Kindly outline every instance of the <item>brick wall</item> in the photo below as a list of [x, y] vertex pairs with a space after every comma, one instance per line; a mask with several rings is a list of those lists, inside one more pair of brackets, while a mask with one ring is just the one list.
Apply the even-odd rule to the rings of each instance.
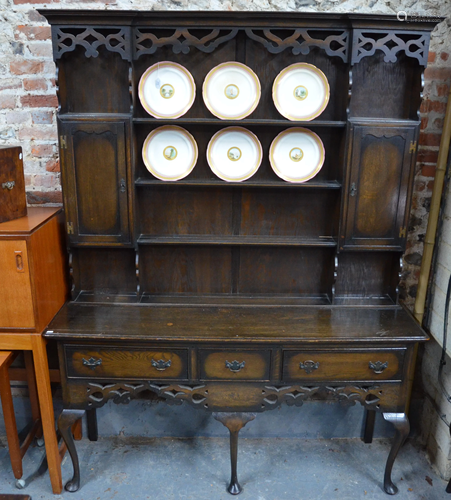
[[[364, 12], [395, 14], [402, 9], [411, 15], [451, 16], [451, 1], [439, 0], [435, 2], [408, 0], [193, 0], [105, 0], [92, 1], [52, 0], [46, 2], [39, 0], [2, 0], [6, 7], [0, 15], [0, 144], [19, 145], [23, 146], [27, 195], [29, 204], [58, 204], [62, 202], [61, 193], [55, 117], [57, 102], [55, 91], [55, 69], [51, 54], [50, 29], [45, 20], [36, 12], [36, 8], [152, 9], [271, 10], [288, 10]], [[408, 248], [403, 280], [405, 291], [403, 295], [410, 307], [413, 303], [415, 295], [431, 193], [448, 87], [451, 82], [451, 26], [446, 22], [442, 22], [433, 33], [431, 42], [430, 65], [425, 74], [425, 100], [421, 108], [422, 124], [412, 215], [408, 238]]]

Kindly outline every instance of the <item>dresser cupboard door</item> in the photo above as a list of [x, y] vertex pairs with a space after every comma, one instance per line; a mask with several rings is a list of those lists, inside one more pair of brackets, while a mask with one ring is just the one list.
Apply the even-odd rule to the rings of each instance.
[[0, 240], [0, 328], [34, 328], [35, 324], [31, 284], [29, 270], [27, 250], [27, 244], [25, 240], [5, 240]]
[[355, 125], [351, 126], [350, 174], [345, 195], [345, 222], [342, 231], [340, 248], [386, 249], [403, 250], [407, 229], [407, 209], [410, 201], [411, 189], [409, 188], [415, 157], [416, 141], [416, 126], [384, 125]]
[[129, 243], [130, 239], [128, 207], [125, 122], [92, 122], [74, 123], [60, 122], [60, 149], [62, 161], [63, 188], [67, 223], [67, 232], [71, 243], [108, 244]]

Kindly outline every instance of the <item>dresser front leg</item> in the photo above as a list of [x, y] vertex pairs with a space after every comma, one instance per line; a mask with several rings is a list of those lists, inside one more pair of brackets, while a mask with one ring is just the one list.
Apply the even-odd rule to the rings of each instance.
[[387, 494], [393, 495], [398, 492], [398, 488], [393, 483], [391, 479], [391, 474], [394, 462], [399, 451], [410, 431], [410, 425], [407, 416], [403, 413], [383, 413], [384, 419], [392, 423], [396, 431], [386, 465], [384, 479], [384, 489]]
[[70, 492], [74, 492], [78, 490], [80, 486], [80, 472], [78, 456], [76, 449], [72, 432], [72, 425], [84, 416], [85, 410], [64, 409], [58, 419], [58, 429], [66, 445], [73, 464], [74, 474], [72, 479], [65, 484], [65, 489]]
[[242, 491], [242, 487], [238, 484], [237, 471], [238, 439], [239, 431], [250, 421], [255, 420], [256, 414], [252, 413], [243, 413], [239, 412], [235, 413], [218, 412], [213, 413], [213, 417], [229, 429], [230, 435], [231, 474], [231, 480], [227, 490], [231, 495], [237, 495]]

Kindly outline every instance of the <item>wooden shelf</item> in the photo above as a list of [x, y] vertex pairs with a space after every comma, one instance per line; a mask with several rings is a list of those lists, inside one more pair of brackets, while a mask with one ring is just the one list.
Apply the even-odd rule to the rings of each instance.
[[186, 126], [195, 125], [235, 126], [268, 126], [291, 127], [306, 127], [310, 128], [319, 127], [330, 127], [345, 128], [347, 121], [322, 120], [304, 121], [291, 121], [282, 119], [278, 120], [261, 119], [226, 120], [222, 120], [215, 118], [185, 118], [168, 120], [152, 118], [133, 118], [133, 123], [138, 124], [165, 125], [182, 125]]
[[201, 180], [196, 179], [190, 180], [183, 179], [178, 181], [163, 181], [155, 179], [148, 179], [140, 177], [135, 181], [135, 186], [146, 187], [180, 186], [187, 187], [232, 187], [255, 188], [291, 188], [314, 189], [330, 189], [334, 190], [341, 189], [341, 184], [337, 181], [333, 180], [329, 181], [322, 181], [314, 180], [303, 183], [293, 183], [282, 181], [252, 181], [252, 180], [241, 182], [228, 182], [217, 179]]
[[277, 246], [332, 247], [336, 247], [337, 243], [335, 239], [329, 236], [315, 238], [301, 237], [273, 236], [225, 235], [177, 235], [167, 236], [141, 235], [136, 242], [141, 245], [240, 245]]

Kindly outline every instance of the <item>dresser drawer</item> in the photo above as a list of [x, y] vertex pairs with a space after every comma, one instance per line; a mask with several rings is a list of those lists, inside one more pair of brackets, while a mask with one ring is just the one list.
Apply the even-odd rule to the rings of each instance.
[[187, 362], [188, 354], [188, 349], [162, 350], [127, 349], [104, 347], [94, 349], [81, 346], [65, 346], [65, 353], [67, 373], [68, 378], [137, 378], [141, 379], [146, 378], [179, 379], [186, 380], [188, 376]]
[[200, 373], [201, 380], [269, 380], [270, 366], [270, 362], [271, 356], [269, 351], [259, 350], [236, 350], [222, 351], [202, 349], [199, 351]]
[[405, 348], [369, 351], [365, 350], [353, 350], [337, 352], [303, 351], [286, 350], [283, 354], [283, 381], [305, 380], [309, 379], [314, 380], [393, 380], [402, 378], [402, 367], [406, 349]]

